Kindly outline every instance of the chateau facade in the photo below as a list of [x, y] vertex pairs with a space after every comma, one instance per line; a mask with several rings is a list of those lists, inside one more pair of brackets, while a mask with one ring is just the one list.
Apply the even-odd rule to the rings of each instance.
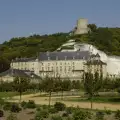
[[72, 80], [79, 80], [83, 79], [84, 73], [87, 72], [91, 71], [94, 75], [95, 72], [102, 73], [104, 78], [105, 77], [107, 76], [106, 65], [106, 63], [102, 62], [100, 59], [100, 58], [99, 54], [94, 55], [92, 54], [88, 51], [73, 51], [71, 52], [45, 52], [41, 53], [35, 58], [17, 58], [11, 62], [11, 69], [15, 69], [24, 71], [30, 71], [41, 78], [45, 78], [46, 76], [53, 77], [61, 77], [61, 79], [68, 79], [68, 78]]

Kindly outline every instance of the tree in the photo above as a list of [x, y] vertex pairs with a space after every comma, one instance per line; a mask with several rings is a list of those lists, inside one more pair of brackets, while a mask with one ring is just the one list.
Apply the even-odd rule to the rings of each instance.
[[98, 27], [94, 24], [90, 24], [89, 23], [88, 28], [90, 28], [91, 33], [92, 32], [96, 32], [97, 28]]
[[18, 92], [19, 92], [20, 98], [20, 103], [21, 101], [21, 97], [23, 92], [25, 92], [28, 88], [30, 81], [30, 79], [29, 78], [19, 77], [15, 77], [14, 81], [13, 82], [13, 89]]
[[84, 84], [84, 88], [86, 92], [89, 96], [89, 98], [91, 101], [91, 110], [93, 108], [93, 104], [92, 100], [93, 98], [100, 89], [102, 85], [102, 79], [100, 79], [100, 77], [98, 73], [96, 71], [95, 74], [93, 74], [90, 72], [86, 73], [85, 72]]
[[51, 95], [54, 90], [55, 87], [54, 84], [55, 86], [54, 82], [54, 78], [46, 76], [47, 77], [43, 80], [42, 85], [44, 86], [44, 90], [49, 93], [49, 108], [51, 104]]

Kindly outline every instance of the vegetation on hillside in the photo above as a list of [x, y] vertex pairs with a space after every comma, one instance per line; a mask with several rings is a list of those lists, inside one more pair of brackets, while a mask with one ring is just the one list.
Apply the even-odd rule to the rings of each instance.
[[71, 39], [76, 39], [77, 42], [82, 42], [89, 43], [96, 46], [99, 49], [107, 53], [107, 54], [116, 55], [120, 55], [120, 28], [100, 28], [102, 27], [96, 28], [98, 27], [94, 24], [90, 24], [89, 27], [91, 30], [88, 34], [72, 36], [69, 36], [69, 33], [58, 33], [50, 35], [35, 35], [27, 37], [12, 38], [11, 40], [7, 41], [0, 45], [0, 55], [1, 53], [0, 60], [0, 72], [7, 70], [9, 68], [9, 64], [11, 60], [16, 58], [17, 57], [31, 57], [36, 56], [38, 52], [54, 51], [68, 40]]

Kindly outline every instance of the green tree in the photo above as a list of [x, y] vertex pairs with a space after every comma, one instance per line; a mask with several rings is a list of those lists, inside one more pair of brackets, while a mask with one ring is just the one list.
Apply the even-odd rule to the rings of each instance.
[[21, 97], [23, 92], [25, 92], [28, 88], [30, 81], [30, 79], [29, 78], [19, 77], [15, 77], [14, 81], [13, 82], [13, 89], [18, 92], [19, 92], [20, 98], [20, 103], [21, 101]]
[[91, 110], [93, 107], [93, 101], [92, 100], [93, 98], [100, 89], [102, 85], [102, 80], [100, 78], [98, 73], [96, 71], [95, 74], [92, 74], [90, 71], [89, 73], [85, 73], [84, 84], [84, 88], [86, 92], [89, 96], [90, 102], [91, 100]]
[[51, 104], [51, 98], [52, 92], [53, 92], [55, 87], [54, 78], [46, 76], [47, 77], [43, 80], [42, 84], [44, 87], [44, 91], [48, 92], [49, 94], [49, 108]]

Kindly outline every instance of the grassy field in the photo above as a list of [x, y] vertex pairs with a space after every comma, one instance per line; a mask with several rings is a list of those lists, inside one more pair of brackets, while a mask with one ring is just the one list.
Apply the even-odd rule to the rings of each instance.
[[[0, 92], [0, 98], [10, 98], [16, 96], [20, 95], [19, 94], [18, 92]], [[32, 92], [24, 92], [23, 95], [32, 94]]]

